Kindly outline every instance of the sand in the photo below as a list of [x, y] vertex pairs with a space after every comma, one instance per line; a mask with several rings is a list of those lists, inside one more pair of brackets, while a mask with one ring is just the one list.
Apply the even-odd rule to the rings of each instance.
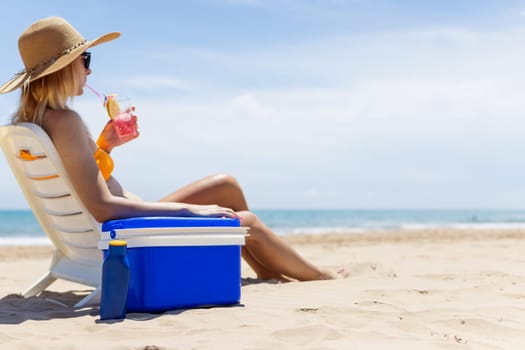
[[350, 234], [299, 235], [286, 238], [298, 251], [313, 262], [338, 274], [338, 279], [329, 281], [278, 283], [259, 283], [247, 265], [243, 264], [243, 281], [241, 306], [177, 310], [159, 314], [130, 313], [122, 322], [100, 322], [97, 307], [74, 310], [71, 306], [90, 291], [87, 287], [59, 280], [38, 297], [24, 299], [18, 294], [44, 273], [49, 263], [51, 247], [0, 247], [0, 349], [450, 349], [525, 349], [525, 230], [431, 230], [425, 231], [391, 231]]

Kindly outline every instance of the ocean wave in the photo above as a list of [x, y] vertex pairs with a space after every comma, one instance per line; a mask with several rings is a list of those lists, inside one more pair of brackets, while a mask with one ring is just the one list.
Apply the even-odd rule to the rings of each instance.
[[363, 233], [375, 231], [385, 231], [406, 230], [410, 231], [425, 230], [450, 229], [467, 230], [514, 230], [525, 229], [525, 223], [423, 223], [403, 223], [382, 225], [375, 223], [373, 224], [367, 224], [360, 226], [342, 227], [344, 226], [330, 227], [315, 227], [275, 228], [274, 231], [279, 235], [309, 234], [338, 233], [349, 233], [347, 234]]

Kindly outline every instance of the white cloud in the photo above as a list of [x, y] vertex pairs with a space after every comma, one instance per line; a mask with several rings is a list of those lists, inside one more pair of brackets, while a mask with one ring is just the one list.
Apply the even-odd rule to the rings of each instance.
[[[138, 154], [149, 156], [141, 157], [142, 169], [173, 163], [173, 173], [167, 171], [157, 182], [145, 184], [139, 168], [135, 177], [131, 171], [121, 175], [140, 193], [154, 194], [158, 197], [175, 183], [182, 184], [212, 172], [225, 171], [237, 174], [248, 187], [248, 192], [260, 195], [261, 183], [269, 182], [299, 194], [298, 188], [318, 188], [319, 196], [307, 195], [301, 205], [319, 206], [318, 200], [339, 201], [341, 206], [351, 193], [355, 198], [355, 205], [367, 195], [351, 185], [354, 181], [368, 183], [359, 187], [364, 190], [368, 186], [381, 188], [390, 202], [394, 204], [400, 191], [389, 191], [390, 186], [401, 188], [404, 194], [416, 197], [412, 202], [403, 199], [403, 204], [418, 201], [417, 192], [428, 186], [451, 186], [470, 178], [470, 168], [492, 164], [495, 168], [478, 175], [479, 181], [485, 185], [504, 169], [518, 172], [523, 168], [510, 152], [525, 146], [522, 135], [525, 126], [521, 113], [525, 106], [517, 87], [505, 81], [427, 79], [373, 80], [349, 89], [302, 89], [278, 91], [254, 91], [218, 100], [204, 98], [186, 103], [151, 100], [141, 100], [140, 111], [141, 139], [115, 156], [132, 168]], [[266, 193], [256, 205], [263, 206], [278, 199]], [[477, 185], [466, 184], [458, 191], [468, 191]], [[381, 206], [382, 197], [375, 205]]]

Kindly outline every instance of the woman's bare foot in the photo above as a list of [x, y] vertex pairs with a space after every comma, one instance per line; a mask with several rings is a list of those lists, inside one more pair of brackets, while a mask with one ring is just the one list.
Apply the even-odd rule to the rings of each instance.
[[321, 276], [320, 274], [319, 280], [328, 280], [335, 279], [335, 277], [331, 272], [324, 270], [322, 271], [321, 272]]
[[281, 282], [289, 282], [293, 281], [289, 279], [280, 274], [277, 273], [273, 274], [267, 273], [269, 274], [264, 274], [257, 275], [257, 278], [261, 280], [275, 280]]

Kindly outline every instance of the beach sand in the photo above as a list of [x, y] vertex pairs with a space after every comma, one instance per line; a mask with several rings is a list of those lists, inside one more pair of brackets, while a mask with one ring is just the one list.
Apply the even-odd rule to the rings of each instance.
[[87, 287], [63, 281], [56, 282], [39, 297], [24, 299], [18, 294], [47, 270], [51, 247], [0, 247], [0, 349], [395, 349], [525, 349], [525, 230], [430, 230], [425, 231], [391, 231], [348, 234], [298, 235], [285, 238], [302, 254], [316, 264], [337, 274], [340, 278], [328, 281], [279, 283], [259, 283], [247, 265], [243, 264], [243, 281], [241, 305], [236, 306], [172, 311], [161, 314], [130, 313], [123, 322], [99, 322], [98, 308], [75, 309], [56, 304], [49, 299], [71, 306], [90, 291]]

